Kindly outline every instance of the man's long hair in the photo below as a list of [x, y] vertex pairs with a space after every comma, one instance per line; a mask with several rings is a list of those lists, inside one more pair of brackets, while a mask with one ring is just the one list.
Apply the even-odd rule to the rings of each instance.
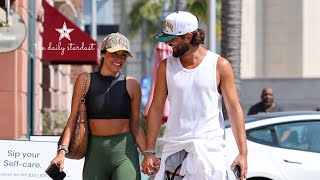
[[190, 42], [191, 45], [193, 46], [197, 46], [201, 44], [204, 44], [205, 36], [205, 31], [202, 29], [198, 29], [192, 32], [193, 36], [191, 41]]

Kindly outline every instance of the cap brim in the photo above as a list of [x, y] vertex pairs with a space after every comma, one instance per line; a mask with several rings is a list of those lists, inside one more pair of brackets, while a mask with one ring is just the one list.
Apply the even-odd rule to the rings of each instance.
[[173, 39], [179, 35], [172, 35], [168, 34], [161, 32], [163, 33], [157, 34], [159, 35], [154, 36], [155, 41], [158, 42], [167, 42]]
[[133, 54], [127, 49], [123, 47], [112, 47], [114, 48], [105, 49], [110, 53], [112, 53], [117, 52], [122, 50], [128, 52], [128, 55], [131, 57], [133, 57]]

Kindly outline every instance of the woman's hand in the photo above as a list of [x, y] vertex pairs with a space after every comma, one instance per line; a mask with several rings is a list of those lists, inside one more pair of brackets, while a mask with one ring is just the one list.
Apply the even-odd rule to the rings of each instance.
[[58, 165], [60, 169], [60, 172], [62, 172], [64, 167], [64, 162], [65, 154], [66, 154], [64, 150], [60, 150], [57, 155], [51, 162], [52, 165], [53, 163]]

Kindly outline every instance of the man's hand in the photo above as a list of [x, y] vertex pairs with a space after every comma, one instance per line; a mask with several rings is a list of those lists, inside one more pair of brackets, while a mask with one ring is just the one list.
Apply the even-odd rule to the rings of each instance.
[[141, 172], [150, 176], [151, 175], [155, 175], [159, 170], [160, 164], [160, 160], [154, 155], [146, 155], [144, 158], [143, 162], [141, 163], [142, 169], [141, 167]]
[[234, 166], [238, 165], [240, 166], [241, 176], [240, 180], [245, 180], [247, 176], [247, 155], [245, 154], [239, 154], [235, 159], [231, 165], [231, 168], [234, 168]]

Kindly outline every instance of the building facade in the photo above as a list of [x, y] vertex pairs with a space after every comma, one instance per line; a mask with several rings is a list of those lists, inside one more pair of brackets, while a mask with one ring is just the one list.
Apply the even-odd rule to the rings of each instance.
[[243, 0], [242, 26], [241, 75], [241, 84], [240, 95], [241, 103], [246, 113], [250, 106], [260, 101], [260, 96], [262, 88], [267, 87], [273, 87], [276, 102], [282, 106], [284, 110], [314, 110], [319, 106], [320, 76], [318, 69], [320, 62], [317, 54], [320, 49], [320, 25], [317, 19], [320, 15], [320, 1], [314, 0]]
[[257, 0], [253, 1], [249, 0], [243, 0], [242, 46], [241, 79], [266, 78], [320, 78], [320, 74], [317, 70], [320, 64], [317, 54], [320, 48], [320, 24], [316, 22], [320, 14], [319, 8], [320, 6], [320, 1], [314, 0]]
[[[41, 49], [33, 47], [36, 43], [40, 48], [43, 42], [44, 25], [44, 9], [41, 1], [35, 0], [30, 1], [17, 0], [11, 1], [10, 8], [10, 14], [18, 13], [22, 19], [28, 31], [22, 44], [16, 49], [12, 51], [0, 53], [0, 75], [4, 78], [0, 84], [0, 98], [2, 102], [0, 105], [0, 112], [2, 116], [0, 123], [1, 130], [0, 133], [0, 139], [27, 139], [31, 135], [38, 135], [43, 133], [43, 114], [48, 108], [51, 112], [62, 111], [66, 111], [70, 110], [71, 94], [73, 88], [73, 84], [76, 77], [81, 71], [91, 71], [91, 65], [82, 65], [54, 64], [43, 61], [42, 57], [43, 53]], [[48, 3], [71, 21], [76, 23], [81, 19], [82, 5], [82, 0], [47, 0]], [[29, 61], [33, 61], [32, 65]], [[30, 85], [32, 88], [30, 93]]]

